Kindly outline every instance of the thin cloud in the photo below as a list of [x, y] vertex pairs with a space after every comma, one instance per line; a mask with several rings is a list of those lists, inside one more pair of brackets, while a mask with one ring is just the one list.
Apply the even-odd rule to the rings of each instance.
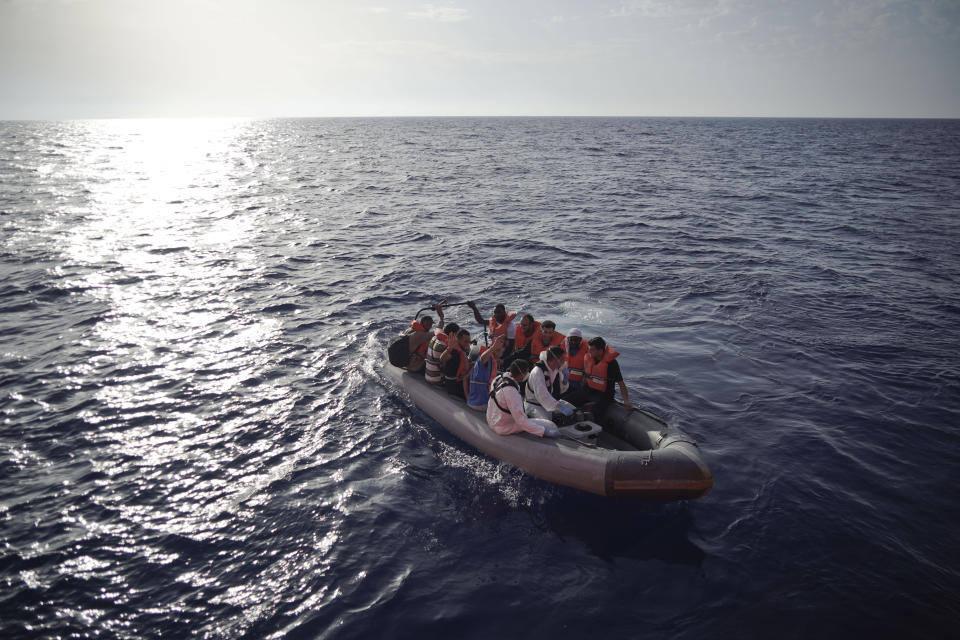
[[469, 14], [467, 10], [462, 8], [437, 6], [430, 4], [425, 4], [420, 11], [416, 11], [408, 13], [411, 17], [427, 19], [438, 22], [444, 22], [448, 23], [464, 21], [469, 19]]
[[621, 0], [620, 7], [611, 11], [611, 15], [626, 17], [635, 16], [651, 18], [662, 18], [666, 19], [699, 15], [714, 15], [727, 13], [729, 9], [729, 3], [721, 0]]

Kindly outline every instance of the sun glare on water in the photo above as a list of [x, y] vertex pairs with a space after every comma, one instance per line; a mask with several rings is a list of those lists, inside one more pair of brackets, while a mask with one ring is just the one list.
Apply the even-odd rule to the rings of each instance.
[[[199, 399], [220, 397], [260, 376], [271, 366], [271, 349], [282, 327], [279, 320], [257, 313], [243, 294], [243, 283], [264, 269], [256, 250], [256, 215], [234, 215], [250, 205], [243, 195], [256, 189], [255, 153], [248, 147], [249, 123], [238, 120], [124, 120], [77, 122], [79, 144], [66, 145], [68, 157], [59, 172], [72, 191], [83, 196], [66, 199], [58, 215], [72, 222], [64, 227], [63, 272], [80, 274], [76, 285], [108, 309], [93, 327], [82, 330], [81, 345], [99, 354], [63, 372], [67, 381], [81, 386], [88, 377], [109, 380], [97, 393], [99, 404], [86, 411], [83, 419], [95, 423], [124, 420], [123, 441], [116, 441], [117, 458], [94, 461], [95, 466], [109, 475], [126, 472], [128, 464], [151, 471], [195, 457], [249, 419], [247, 412], [232, 420], [219, 417], [227, 408]], [[253, 472], [204, 489], [205, 509], [194, 509], [198, 486], [172, 484], [168, 511], [126, 514], [134, 520], [185, 533], [203, 528], [203, 518], [230, 504], [237, 494], [265, 482]], [[269, 403], [256, 419], [282, 419], [292, 401], [282, 385], [262, 384], [241, 394], [252, 402]], [[217, 467], [217, 454], [193, 464]], [[195, 396], [198, 400], [194, 411], [184, 410]], [[162, 407], [179, 406], [175, 413]], [[100, 437], [111, 438], [109, 428]]]

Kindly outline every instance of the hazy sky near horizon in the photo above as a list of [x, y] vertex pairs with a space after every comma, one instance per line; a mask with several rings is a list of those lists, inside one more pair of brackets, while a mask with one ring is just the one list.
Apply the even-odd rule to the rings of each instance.
[[0, 0], [0, 119], [181, 116], [592, 115], [707, 116], [960, 117], [960, 0], [472, 0], [423, 2], [292, 0]]

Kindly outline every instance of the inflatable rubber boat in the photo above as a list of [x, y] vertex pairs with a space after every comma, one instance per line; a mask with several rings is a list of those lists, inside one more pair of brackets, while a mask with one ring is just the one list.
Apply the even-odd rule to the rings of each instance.
[[706, 494], [713, 487], [713, 476], [693, 440], [655, 415], [643, 410], [628, 411], [619, 403], [609, 406], [599, 425], [579, 414], [580, 421], [560, 427], [561, 438], [540, 438], [526, 432], [502, 437], [487, 426], [485, 413], [469, 408], [463, 400], [451, 396], [441, 387], [426, 382], [422, 374], [412, 373], [386, 362], [385, 369], [390, 378], [397, 382], [419, 408], [460, 439], [484, 453], [546, 481], [601, 495], [662, 500], [694, 499]]

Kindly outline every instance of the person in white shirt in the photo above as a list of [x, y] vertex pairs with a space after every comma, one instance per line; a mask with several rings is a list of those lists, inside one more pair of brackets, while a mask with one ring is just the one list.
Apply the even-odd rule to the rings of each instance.
[[571, 404], [558, 398], [567, 390], [567, 378], [564, 374], [565, 360], [563, 349], [557, 345], [542, 351], [539, 355], [539, 361], [532, 369], [528, 377], [525, 393], [526, 407], [529, 413], [535, 417], [549, 419], [553, 411], [558, 411], [568, 416], [573, 414], [575, 407]]
[[501, 375], [494, 381], [487, 407], [487, 422], [491, 429], [501, 435], [509, 435], [525, 431], [540, 437], [559, 437], [560, 433], [552, 421], [540, 418], [528, 418], [524, 411], [523, 400], [520, 394], [520, 383], [526, 379], [530, 368], [529, 362], [522, 360], [515, 360], [510, 366], [508, 372]]

